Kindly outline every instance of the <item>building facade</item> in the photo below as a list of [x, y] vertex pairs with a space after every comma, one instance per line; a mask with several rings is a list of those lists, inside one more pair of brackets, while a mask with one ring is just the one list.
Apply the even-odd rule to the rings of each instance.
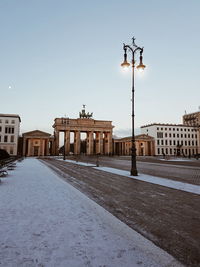
[[199, 153], [200, 140], [199, 139], [199, 130], [197, 126], [192, 126], [181, 124], [159, 124], [156, 123], [147, 125], [141, 127], [141, 132], [150, 136], [154, 137], [155, 141], [155, 155], [163, 155], [184, 156], [192, 156]]
[[23, 149], [22, 147], [23, 152], [23, 156], [45, 156], [52, 155], [52, 151], [54, 139], [55, 138], [51, 136], [51, 134], [38, 130], [34, 130], [36, 131], [32, 131], [24, 133], [23, 132], [22, 138], [23, 136]]
[[[150, 136], [145, 134], [143, 134], [135, 136], [136, 156], [151, 156], [155, 155], [155, 151], [154, 150], [155, 146], [154, 142], [154, 138]], [[132, 141], [132, 137], [126, 137], [122, 138], [116, 138], [113, 140], [114, 152], [115, 155], [131, 155]]]
[[0, 114], [0, 149], [4, 149], [5, 150], [12, 156], [16, 156], [18, 153], [18, 141], [20, 129], [20, 124], [21, 120], [19, 115], [15, 114]]

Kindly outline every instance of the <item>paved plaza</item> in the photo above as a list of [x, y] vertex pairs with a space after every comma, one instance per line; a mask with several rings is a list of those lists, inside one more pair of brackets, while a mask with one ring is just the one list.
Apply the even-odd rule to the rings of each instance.
[[[50, 169], [37, 159], [30, 158], [18, 163], [15, 170], [9, 171], [8, 177], [2, 180], [0, 187], [0, 265], [4, 267], [26, 266], [47, 266], [78, 267], [86, 266], [90, 267], [97, 266], [125, 266], [129, 267], [134, 266], [180, 266], [182, 265], [171, 256], [129, 227], [99, 205], [78, 190], [62, 179]], [[81, 167], [87, 171], [89, 168]]]

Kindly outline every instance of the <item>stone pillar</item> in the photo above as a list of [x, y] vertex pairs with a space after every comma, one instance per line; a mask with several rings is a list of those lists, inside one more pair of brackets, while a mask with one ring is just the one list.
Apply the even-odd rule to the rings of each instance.
[[104, 133], [104, 151], [105, 155], [108, 155], [109, 151], [108, 153], [109, 149], [108, 151], [108, 132]]
[[28, 139], [28, 149], [27, 156], [32, 156], [31, 151], [32, 153], [32, 148], [31, 150], [32, 146], [31, 141], [32, 140]]
[[108, 134], [108, 154], [111, 155], [112, 153], [112, 134], [110, 131]]
[[42, 142], [42, 150], [40, 154], [43, 156], [45, 155], [45, 139], [43, 139]]
[[103, 136], [103, 132], [101, 132], [99, 133], [100, 147], [100, 154], [103, 155], [104, 153], [104, 143]]
[[100, 132], [96, 132], [96, 139], [95, 137], [96, 143], [96, 154], [100, 154]]
[[89, 132], [87, 132], [87, 150], [86, 154], [88, 155], [92, 155], [93, 153], [93, 142], [94, 144], [93, 136], [93, 132], [91, 131]]
[[23, 154], [21, 155], [26, 156], [26, 137], [24, 135], [23, 140]]
[[80, 131], [75, 131], [74, 134], [74, 154], [79, 155], [80, 153]]
[[64, 141], [65, 144], [65, 155], [69, 155], [70, 151], [70, 131], [66, 131], [65, 130], [64, 135], [65, 143]]
[[46, 139], [46, 151], [45, 156], [48, 156], [49, 154], [49, 139]]
[[55, 140], [54, 145], [54, 153], [55, 155], [59, 155], [59, 131], [55, 130], [54, 133]]

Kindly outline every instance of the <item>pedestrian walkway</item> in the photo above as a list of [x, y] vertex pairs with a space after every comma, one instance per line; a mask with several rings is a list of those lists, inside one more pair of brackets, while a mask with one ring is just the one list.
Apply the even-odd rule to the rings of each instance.
[[4, 267], [11, 266], [32, 266], [81, 267], [86, 266], [90, 267], [101, 266], [125, 267], [144, 266], [156, 266], [160, 267], [165, 266], [182, 266], [174, 258], [137, 233], [76, 189], [61, 179], [46, 166], [36, 159], [31, 158], [18, 163], [16, 169], [9, 172], [8, 178], [3, 181], [0, 186], [0, 265]]

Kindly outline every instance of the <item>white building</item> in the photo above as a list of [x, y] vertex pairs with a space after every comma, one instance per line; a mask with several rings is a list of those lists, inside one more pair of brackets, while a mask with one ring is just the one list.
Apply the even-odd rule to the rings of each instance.
[[17, 155], [18, 147], [18, 140], [19, 136], [20, 124], [21, 120], [19, 115], [13, 114], [0, 114], [0, 149], [4, 149], [5, 150], [11, 155]]
[[161, 124], [153, 123], [145, 126], [141, 126], [141, 133], [149, 135], [155, 138], [155, 155], [172, 155], [191, 156], [198, 153], [200, 148], [200, 143], [198, 131], [198, 127], [180, 124]]

